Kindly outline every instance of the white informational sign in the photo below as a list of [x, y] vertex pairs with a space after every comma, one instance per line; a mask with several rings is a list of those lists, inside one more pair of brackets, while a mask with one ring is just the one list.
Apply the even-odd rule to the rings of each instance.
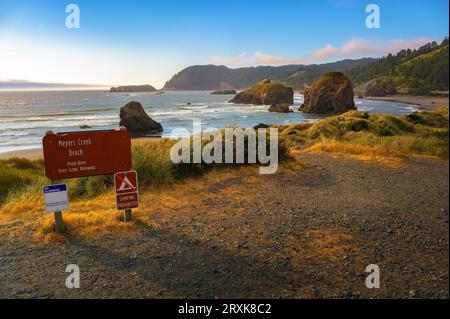
[[58, 185], [49, 185], [43, 187], [44, 197], [44, 203], [46, 212], [51, 213], [49, 212], [63, 211], [68, 209], [68, 199], [67, 184], [60, 184]]

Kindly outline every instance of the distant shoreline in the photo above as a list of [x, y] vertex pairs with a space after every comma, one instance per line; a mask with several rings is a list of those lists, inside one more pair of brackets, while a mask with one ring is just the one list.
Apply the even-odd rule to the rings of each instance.
[[394, 96], [376, 97], [364, 97], [364, 99], [369, 100], [391, 102], [395, 102], [414, 105], [419, 105], [422, 109], [427, 110], [434, 110], [441, 107], [449, 107], [449, 98], [444, 97], [426, 96], [421, 96], [399, 95], [392, 95]]

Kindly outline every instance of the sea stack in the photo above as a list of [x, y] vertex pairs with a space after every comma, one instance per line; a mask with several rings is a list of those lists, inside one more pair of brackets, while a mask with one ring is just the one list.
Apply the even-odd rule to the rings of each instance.
[[210, 94], [217, 95], [226, 95], [235, 94], [237, 93], [236, 90], [232, 89], [234, 90], [219, 90], [211, 92]]
[[155, 134], [163, 131], [161, 124], [155, 121], [148, 116], [139, 102], [133, 101], [128, 103], [120, 109], [120, 121], [119, 125], [126, 127], [133, 137], [141, 136], [151, 134]]
[[351, 82], [347, 76], [340, 72], [329, 72], [316, 81], [308, 88], [304, 91], [304, 104], [300, 107], [300, 111], [307, 113], [332, 114], [340, 114], [352, 110], [357, 110], [354, 101], [354, 94]]
[[129, 85], [131, 86], [126, 86], [112, 87], [110, 90], [110, 92], [122, 92], [120, 93], [129, 92], [155, 92], [157, 91], [153, 86], [149, 85]]
[[265, 79], [254, 86], [237, 94], [230, 102], [232, 103], [243, 104], [268, 105], [284, 105], [282, 104], [293, 105], [293, 98], [294, 94], [292, 88], [283, 85], [279, 83], [274, 83], [269, 79]]
[[269, 111], [270, 112], [284, 113], [288, 113], [291, 112], [290, 107], [289, 109], [289, 104], [274, 104], [270, 106]]

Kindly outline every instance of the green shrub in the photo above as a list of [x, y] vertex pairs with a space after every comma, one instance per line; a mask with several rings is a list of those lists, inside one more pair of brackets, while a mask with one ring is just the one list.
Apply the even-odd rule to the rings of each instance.
[[407, 114], [407, 118], [412, 122], [415, 124], [423, 124], [425, 123], [421, 116], [416, 112], [408, 115]]
[[369, 113], [365, 112], [361, 113], [360, 113], [356, 115], [356, 117], [364, 119], [369, 119], [370, 116]]
[[394, 134], [388, 129], [384, 127], [382, 127], [378, 129], [377, 135], [381, 137], [393, 136]]
[[347, 124], [347, 130], [358, 132], [363, 130], [367, 130], [369, 127], [369, 125], [367, 121], [363, 120], [356, 120], [358, 121], [353, 121]]

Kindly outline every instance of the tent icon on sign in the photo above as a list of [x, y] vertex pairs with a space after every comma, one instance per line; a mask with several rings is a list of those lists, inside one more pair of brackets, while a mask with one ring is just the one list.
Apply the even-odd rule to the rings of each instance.
[[137, 190], [137, 180], [136, 173], [133, 171], [129, 172], [116, 173], [115, 176], [116, 193], [119, 193], [124, 194], [122, 193], [136, 192]]
[[120, 185], [118, 189], [120, 191], [124, 191], [128, 190], [135, 191], [136, 188], [134, 187], [128, 178], [128, 177], [125, 176], [125, 177]]

